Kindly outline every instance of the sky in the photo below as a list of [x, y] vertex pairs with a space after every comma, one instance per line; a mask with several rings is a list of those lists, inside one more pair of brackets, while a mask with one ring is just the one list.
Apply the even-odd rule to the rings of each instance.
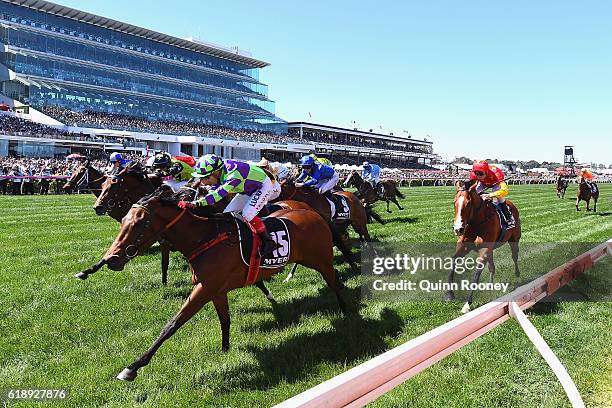
[[154, 0], [55, 0], [60, 4], [183, 38], [191, 36], [226, 47], [236, 46], [271, 64], [262, 70], [259, 80], [269, 85], [269, 97], [276, 102], [276, 115], [288, 121], [305, 121], [403, 135], [434, 141], [434, 151], [447, 160], [460, 156], [514, 160], [563, 161], [563, 145], [573, 145], [577, 161], [612, 164], [612, 23], [612, 1], [532, 1], [516, 0], [511, 2], [430, 0], [426, 1], [379, 1], [311, 0], [307, 2], [267, 0], [253, 1], [182, 0], [173, 2]]

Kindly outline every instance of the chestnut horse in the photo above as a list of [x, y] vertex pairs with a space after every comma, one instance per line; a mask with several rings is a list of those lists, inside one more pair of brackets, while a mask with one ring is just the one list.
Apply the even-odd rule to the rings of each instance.
[[[130, 209], [132, 204], [136, 202], [145, 195], [150, 193], [161, 185], [161, 179], [157, 177], [148, 177], [138, 164], [133, 164], [121, 170], [118, 174], [109, 176], [103, 176], [104, 180], [101, 186], [101, 191], [97, 194], [97, 199], [94, 205], [94, 209], [98, 215], [108, 214], [113, 218], [120, 222]], [[162, 284], [167, 285], [167, 277], [170, 255], [170, 249], [168, 245], [164, 243], [160, 243], [160, 249], [162, 257], [161, 263], [162, 275]], [[103, 259], [92, 267], [75, 275], [75, 277], [84, 280], [90, 275], [96, 272], [105, 264]]]
[[[116, 378], [131, 382], [137, 375], [137, 370], [147, 365], [159, 347], [208, 302], [212, 301], [220, 320], [222, 337], [222, 351], [227, 351], [230, 345], [229, 338], [230, 319], [227, 293], [231, 290], [243, 287], [246, 281], [249, 267], [242, 262], [235, 219], [230, 216], [199, 217], [186, 210], [180, 209], [171, 195], [160, 189], [134, 204], [122, 222], [121, 230], [104, 258], [109, 268], [118, 271], [122, 270], [127, 262], [159, 240], [167, 240], [188, 259], [192, 272], [193, 290], [175, 317], [169, 321], [151, 347], [139, 358], [126, 368]], [[290, 240], [289, 262], [295, 262], [318, 271], [323, 277], [328, 286], [335, 292], [341, 310], [345, 312], [345, 305], [341, 295], [342, 283], [338, 280], [333, 265], [333, 253], [331, 233], [325, 221], [313, 210], [281, 210], [273, 213], [273, 217], [281, 217], [288, 227]], [[261, 269], [261, 278], [265, 279], [283, 269], [279, 268]]]
[[346, 197], [350, 210], [350, 220], [332, 220], [331, 208], [329, 203], [325, 197], [318, 193], [315, 189], [308, 187], [296, 187], [292, 179], [288, 179], [281, 182], [281, 192], [277, 200], [294, 200], [306, 203], [325, 220], [327, 221], [332, 233], [334, 244], [341, 252], [354, 271], [359, 271], [351, 252], [345, 243], [347, 235], [346, 230], [350, 224], [359, 236], [360, 241], [370, 242], [371, 240], [367, 227], [367, 216], [365, 207], [355, 194], [345, 191], [334, 192], [334, 194]]
[[399, 210], [403, 210], [396, 197], [403, 199], [406, 197], [399, 190], [395, 181], [393, 180], [384, 180], [380, 182], [378, 188], [383, 188], [383, 193], [382, 198], [370, 183], [363, 180], [363, 179], [357, 171], [352, 171], [344, 183], [344, 186], [352, 186], [357, 188], [358, 195], [366, 205], [373, 205], [376, 201], [381, 200], [386, 202], [386, 212], [391, 213], [389, 206], [391, 201], [397, 206]]
[[[477, 183], [457, 181], [456, 186], [456, 193], [454, 201], [454, 233], [459, 236], [453, 260], [464, 256], [473, 250], [479, 253], [478, 264], [483, 266], [477, 268], [472, 279], [472, 283], [478, 283], [483, 269], [487, 263], [492, 283], [495, 272], [495, 267], [493, 257], [493, 250], [506, 242], [510, 245], [515, 271], [515, 276], [517, 280], [520, 275], [518, 264], [519, 248], [519, 241], [521, 237], [521, 224], [518, 211], [512, 202], [506, 200], [516, 221], [515, 227], [506, 231], [501, 241], [497, 241], [502, 233], [499, 219], [494, 204], [481, 198], [476, 191]], [[470, 310], [473, 298], [473, 290], [470, 290], [467, 301], [462, 310], [464, 314]], [[449, 273], [448, 282], [452, 284], [455, 271], [454, 263]], [[454, 300], [454, 294], [450, 289], [446, 294], [446, 300]]]
[[591, 211], [589, 207], [591, 197], [594, 201], [594, 206], [593, 211], [596, 212], [596, 208], [597, 202], [599, 195], [599, 191], [597, 186], [595, 183], [591, 182], [595, 187], [597, 191], [593, 192], [590, 187], [581, 176], [578, 181], [578, 186], [577, 197], [575, 205], [577, 211], [581, 211], [579, 207], [579, 202], [582, 200], [586, 202], [586, 210]]
[[[102, 184], [108, 177], [92, 166], [88, 160], [82, 165], [76, 171], [64, 185], [63, 189], [67, 191], [77, 189], [77, 190], [84, 189], [91, 190], [95, 197], [99, 197], [102, 191]], [[88, 275], [94, 273], [100, 269], [104, 264], [101, 260], [99, 262], [83, 271], [76, 274], [75, 276], [85, 280]], [[113, 208], [108, 211], [109, 216], [119, 222], [127, 212], [127, 208]]]
[[563, 175], [559, 175], [557, 178], [556, 185], [556, 190], [558, 198], [564, 198], [565, 193], [568, 186], [569, 181]]

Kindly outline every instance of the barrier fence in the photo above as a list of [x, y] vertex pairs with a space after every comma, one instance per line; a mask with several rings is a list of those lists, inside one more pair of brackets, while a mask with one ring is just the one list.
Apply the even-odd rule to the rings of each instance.
[[342, 407], [361, 407], [374, 400], [453, 352], [513, 317], [517, 319], [527, 334], [560, 380], [574, 408], [584, 406], [576, 388], [568, 374], [534, 327], [526, 325], [522, 310], [529, 308], [545, 297], [555, 293], [558, 289], [582, 274], [607, 255], [612, 255], [612, 238], [587, 252], [508, 294], [382, 354], [277, 405], [276, 408], [300, 407], [319, 407], [323, 408]]

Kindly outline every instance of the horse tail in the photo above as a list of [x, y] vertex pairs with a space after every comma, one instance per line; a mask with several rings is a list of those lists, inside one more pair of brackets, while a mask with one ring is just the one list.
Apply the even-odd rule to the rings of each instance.
[[401, 192], [397, 186], [398, 185], [394, 183], [393, 186], [395, 190], [395, 194], [402, 199], [406, 198], [404, 197], [406, 196], [402, 193]]

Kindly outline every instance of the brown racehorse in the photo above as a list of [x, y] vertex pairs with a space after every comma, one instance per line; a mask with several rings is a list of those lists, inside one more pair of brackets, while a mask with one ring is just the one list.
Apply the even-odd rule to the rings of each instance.
[[564, 198], [565, 193], [568, 186], [569, 181], [562, 175], [557, 176], [556, 189], [558, 198]]
[[589, 207], [591, 197], [594, 201], [593, 211], [596, 212], [597, 201], [599, 196], [599, 191], [597, 186], [595, 183], [591, 182], [595, 187], [596, 191], [594, 193], [584, 179], [581, 176], [578, 181], [579, 182], [578, 186], [577, 197], [575, 205], [577, 211], [581, 211], [579, 207], [579, 202], [582, 200], [586, 202], [586, 210], [591, 211]]
[[[108, 177], [103, 186], [103, 190], [95, 204], [96, 211], [100, 216], [106, 211], [116, 211], [120, 209], [123, 217], [128, 212], [132, 205], [146, 195], [151, 193], [156, 188], [160, 186], [161, 181], [158, 177], [145, 174], [139, 166], [129, 166], [116, 175]], [[205, 192], [201, 190], [197, 179], [194, 183], [185, 185], [175, 194], [175, 198], [190, 201], [194, 200], [196, 195]], [[166, 242], [160, 242], [160, 249], [162, 253], [162, 283], [167, 285], [167, 273], [171, 248]], [[208, 214], [216, 212], [222, 212], [225, 207], [233, 196], [232, 195], [213, 206], [194, 210], [197, 215], [201, 212]], [[276, 204], [277, 209], [310, 209], [305, 203], [294, 201], [285, 201]], [[274, 301], [274, 298], [263, 282], [259, 281], [255, 285], [261, 290], [268, 300]], [[78, 278], [85, 279], [91, 272], [78, 274]]]
[[[241, 260], [240, 247], [237, 241], [238, 232], [233, 216], [211, 218], [199, 217], [177, 207], [176, 201], [159, 190], [133, 206], [122, 222], [121, 230], [104, 258], [109, 268], [117, 271], [122, 270], [127, 262], [159, 240], [167, 240], [188, 259], [192, 270], [193, 290], [175, 317], [169, 321], [151, 347], [139, 358], [120, 373], [116, 378], [131, 382], [137, 375], [137, 370], [147, 365], [159, 347], [208, 302], [212, 301], [216, 309], [221, 325], [223, 352], [229, 349], [229, 337], [230, 319], [227, 293], [231, 290], [243, 287], [247, 279], [248, 268]], [[295, 262], [318, 271], [323, 277], [328, 286], [335, 292], [341, 310], [345, 312], [345, 305], [341, 295], [342, 284], [338, 280], [333, 265], [333, 254], [331, 233], [325, 221], [313, 210], [280, 210], [272, 215], [283, 218], [289, 229], [290, 244], [289, 262]], [[262, 269], [262, 278], [268, 278], [283, 268]]]
[[[515, 220], [515, 227], [507, 230], [501, 242], [497, 242], [502, 232], [498, 216], [493, 204], [489, 201], [482, 199], [476, 191], [477, 183], [457, 181], [456, 186], [456, 193], [454, 201], [454, 233], [459, 236], [453, 260], [464, 256], [473, 250], [478, 252], [478, 264], [483, 266], [476, 269], [472, 279], [472, 283], [478, 283], [483, 269], [487, 263], [490, 274], [490, 280], [493, 281], [495, 270], [493, 255], [493, 250], [506, 242], [510, 245], [515, 269], [515, 275], [517, 279], [520, 275], [518, 264], [519, 248], [519, 241], [521, 237], [521, 225], [518, 211], [512, 202], [506, 199]], [[462, 310], [463, 314], [470, 310], [473, 298], [472, 289]], [[448, 277], [448, 282], [453, 283], [455, 269], [454, 262]], [[454, 294], [450, 289], [446, 294], [446, 300], [454, 300]]]
[[397, 197], [404, 199], [405, 197], [400, 191], [395, 181], [393, 180], [384, 180], [379, 183], [379, 189], [381, 185], [383, 190], [383, 195], [381, 196], [377, 193], [371, 183], [364, 181], [363, 179], [357, 171], [352, 171], [344, 183], [344, 186], [352, 186], [358, 189], [358, 196], [363, 200], [365, 205], [371, 205], [379, 200], [386, 201], [386, 212], [391, 213], [389, 206], [391, 201], [397, 206], [399, 210], [403, 210], [396, 198]]
[[360, 241], [370, 242], [371, 240], [367, 227], [367, 216], [365, 207], [355, 194], [346, 191], [334, 192], [334, 194], [346, 197], [350, 210], [350, 220], [331, 220], [331, 208], [326, 198], [310, 187], [296, 187], [292, 179], [288, 179], [281, 182], [281, 192], [277, 200], [294, 200], [303, 202], [307, 204], [322, 217], [327, 221], [331, 230], [334, 244], [341, 252], [354, 271], [359, 271], [350, 251], [345, 242], [347, 235], [346, 231], [350, 224], [359, 236]]
[[[157, 177], [150, 177], [137, 165], [131, 165], [121, 170], [117, 175], [104, 176], [104, 180], [101, 186], [101, 191], [97, 193], [97, 199], [94, 205], [94, 209], [98, 215], [108, 214], [113, 218], [120, 222], [130, 209], [132, 204], [136, 202], [145, 195], [149, 194], [161, 185], [161, 179]], [[165, 243], [160, 243], [162, 278], [162, 283], [167, 285], [167, 274], [170, 256], [170, 247]], [[90, 275], [96, 272], [105, 264], [103, 259], [92, 267], [75, 275], [75, 277], [84, 280]]]
[[[92, 166], [89, 160], [82, 164], [64, 185], [63, 189], [67, 191], [74, 190], [88, 189], [97, 197], [99, 197], [102, 191], [102, 184], [108, 177]], [[85, 280], [88, 275], [94, 273], [100, 269], [104, 264], [101, 260], [99, 262], [83, 271], [76, 274], [75, 276]], [[128, 208], [113, 208], [108, 211], [109, 216], [119, 222], [127, 212]]]

